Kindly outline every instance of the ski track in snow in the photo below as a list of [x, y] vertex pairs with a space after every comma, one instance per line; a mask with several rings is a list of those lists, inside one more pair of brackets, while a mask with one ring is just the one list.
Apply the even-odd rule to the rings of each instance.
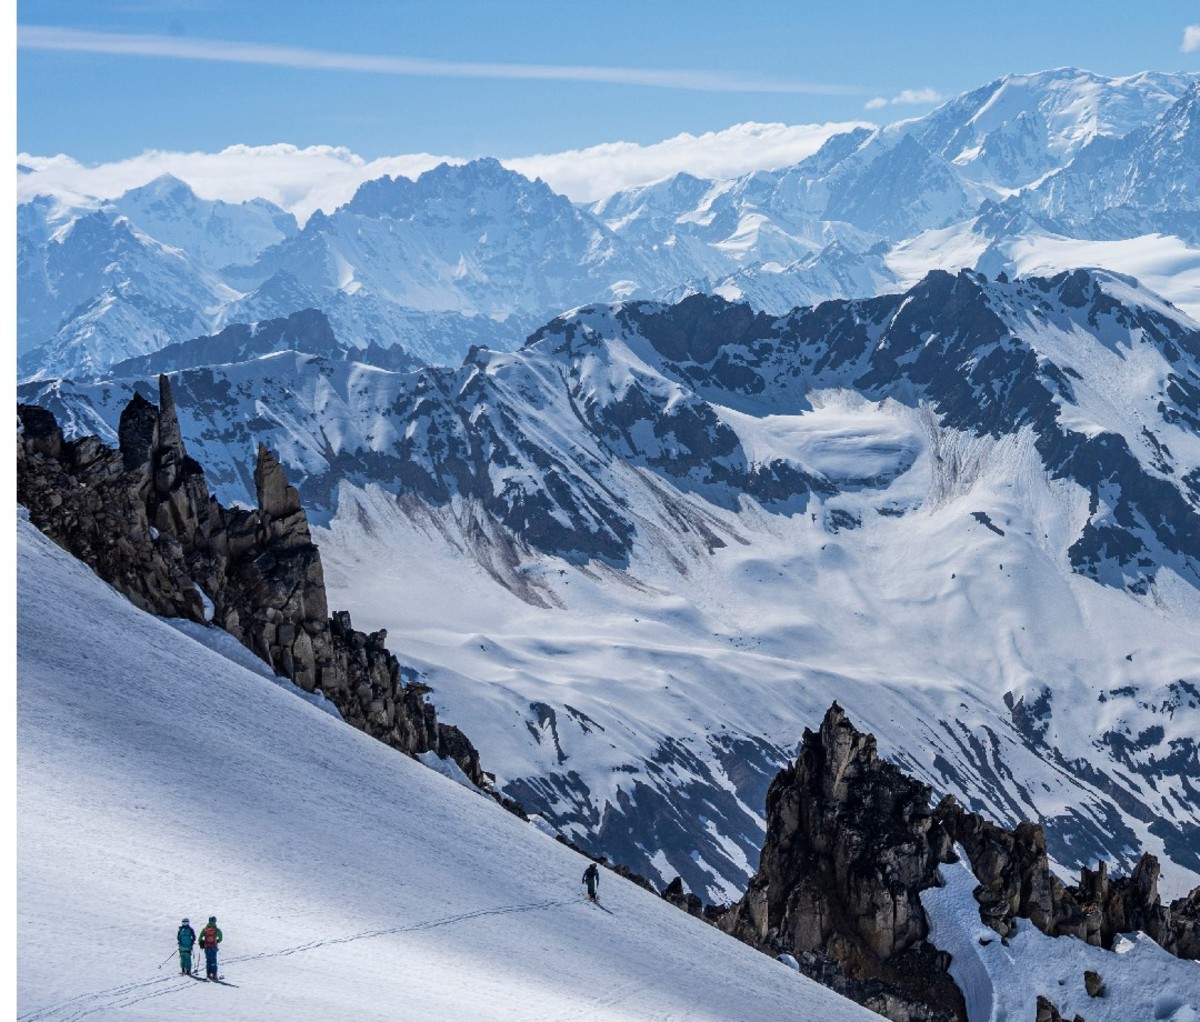
[[[191, 983], [170, 983], [178, 976], [170, 975], [138, 983], [131, 983], [100, 992], [79, 995], [63, 1003], [18, 1014], [18, 1022], [73, 1022], [98, 1012], [126, 1007], [150, 999], [181, 992], [189, 988]], [[466, 922], [484, 917], [539, 911], [571, 904], [579, 899], [571, 899], [477, 910], [416, 924], [380, 929], [314, 941], [284, 949], [247, 955], [227, 957], [222, 956], [219, 960], [222, 967], [244, 963], [290, 956], [337, 945], [351, 943], [389, 935], [420, 932]], [[169, 989], [153, 989], [169, 983]]]

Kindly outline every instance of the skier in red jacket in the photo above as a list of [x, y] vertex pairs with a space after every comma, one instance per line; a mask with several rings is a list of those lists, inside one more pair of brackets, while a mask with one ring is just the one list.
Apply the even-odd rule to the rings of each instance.
[[207, 980], [218, 980], [217, 957], [217, 949], [223, 937], [221, 930], [217, 926], [216, 916], [210, 916], [207, 923], [200, 933], [199, 938], [199, 943], [205, 954]]

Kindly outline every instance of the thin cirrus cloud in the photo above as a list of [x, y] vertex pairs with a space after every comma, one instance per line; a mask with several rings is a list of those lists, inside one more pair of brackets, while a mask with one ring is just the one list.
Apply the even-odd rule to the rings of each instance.
[[1184, 30], [1184, 35], [1181, 50], [1186, 53], [1200, 51], [1200, 24], [1186, 26]]
[[18, 25], [18, 47], [28, 49], [197, 60], [316, 70], [410, 76], [584, 82], [715, 92], [754, 92], [829, 95], [857, 95], [866, 90], [852, 85], [760, 78], [724, 73], [669, 69], [432, 60], [412, 57], [335, 52], [268, 44], [154, 35], [110, 33], [46, 26]]
[[874, 110], [893, 105], [920, 105], [940, 102], [943, 98], [937, 90], [928, 87], [920, 89], [905, 89], [892, 98], [874, 97], [865, 104], [865, 109]]

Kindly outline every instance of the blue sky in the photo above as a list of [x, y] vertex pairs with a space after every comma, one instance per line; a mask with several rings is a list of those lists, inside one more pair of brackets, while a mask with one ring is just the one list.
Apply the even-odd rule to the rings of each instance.
[[1008, 72], [1072, 65], [1115, 76], [1146, 70], [1200, 70], [1200, 28], [1187, 37], [1188, 26], [1200, 24], [1200, 6], [1193, 2], [1004, 2], [842, 3], [619, 0], [362, 0], [340, 3], [287, 0], [23, 0], [18, 7], [18, 149], [37, 155], [67, 154], [87, 164], [119, 159], [151, 149], [214, 151], [237, 143], [344, 146], [369, 159], [393, 153], [523, 156], [623, 140], [647, 144], [682, 133], [719, 130], [744, 121], [802, 123], [870, 119], [878, 122], [925, 113], [937, 96], [948, 97]]

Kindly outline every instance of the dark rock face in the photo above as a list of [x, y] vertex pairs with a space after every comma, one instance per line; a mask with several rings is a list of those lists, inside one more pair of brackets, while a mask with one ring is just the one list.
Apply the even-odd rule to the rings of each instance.
[[1063, 1017], [1054, 1003], [1050, 1001], [1042, 995], [1038, 995], [1036, 1003], [1036, 1009], [1035, 1022], [1064, 1022]]
[[160, 376], [159, 407], [136, 395], [120, 415], [120, 450], [109, 449], [94, 436], [66, 442], [52, 414], [33, 405], [18, 405], [17, 491], [34, 524], [141, 608], [151, 613], [212, 623], [229, 632], [275, 670], [309, 692], [320, 689], [350, 724], [411, 755], [430, 751], [453, 758], [475, 785], [491, 788], [473, 746], [458, 729], [438, 722], [434, 708], [424, 701], [425, 687], [404, 681], [398, 660], [385, 648], [383, 631], [369, 636], [354, 630], [345, 611], [329, 617], [320, 554], [311, 539], [306, 513], [276, 458], [260, 445], [254, 476], [258, 500], [257, 510], [227, 509], [209, 495], [203, 469], [184, 450], [169, 382]]
[[[767, 795], [767, 834], [758, 869], [742, 899], [715, 922], [718, 927], [768, 954], [793, 954], [805, 974], [897, 1022], [967, 1018], [962, 997], [948, 973], [949, 958], [925, 941], [929, 930], [919, 892], [938, 884], [937, 865], [954, 860], [956, 843], [965, 850], [979, 884], [975, 891], [982, 920], [1003, 936], [1010, 934], [1019, 915], [1050, 936], [1071, 935], [1110, 950], [1118, 933], [1141, 930], [1178, 957], [1196, 958], [1200, 948], [1200, 887], [1167, 908], [1158, 898], [1158, 860], [1146, 853], [1129, 877], [1110, 879], [1105, 862], [1083, 872], [1078, 886], [1067, 886], [1051, 873], [1042, 827], [1025, 821], [1010, 831], [964, 810], [949, 796], [930, 811], [931, 789], [878, 758], [874, 736], [858, 732], [834, 702], [816, 734], [806, 730], [797, 760], [778, 774]], [[1039, 1004], [1039, 1018], [1060, 1018], [1052, 1003]], [[663, 896], [679, 904], [684, 889], [673, 884]]]
[[856, 731], [839, 706], [832, 705], [816, 735], [806, 730], [797, 761], [778, 775], [767, 798], [768, 831], [758, 870], [743, 898], [718, 925], [764, 952], [794, 954], [804, 971], [894, 1020], [966, 1020], [965, 1006], [940, 954], [924, 940], [929, 930], [918, 892], [937, 883], [937, 865], [950, 855], [949, 839], [930, 813], [930, 789], [878, 758], [875, 738]]

